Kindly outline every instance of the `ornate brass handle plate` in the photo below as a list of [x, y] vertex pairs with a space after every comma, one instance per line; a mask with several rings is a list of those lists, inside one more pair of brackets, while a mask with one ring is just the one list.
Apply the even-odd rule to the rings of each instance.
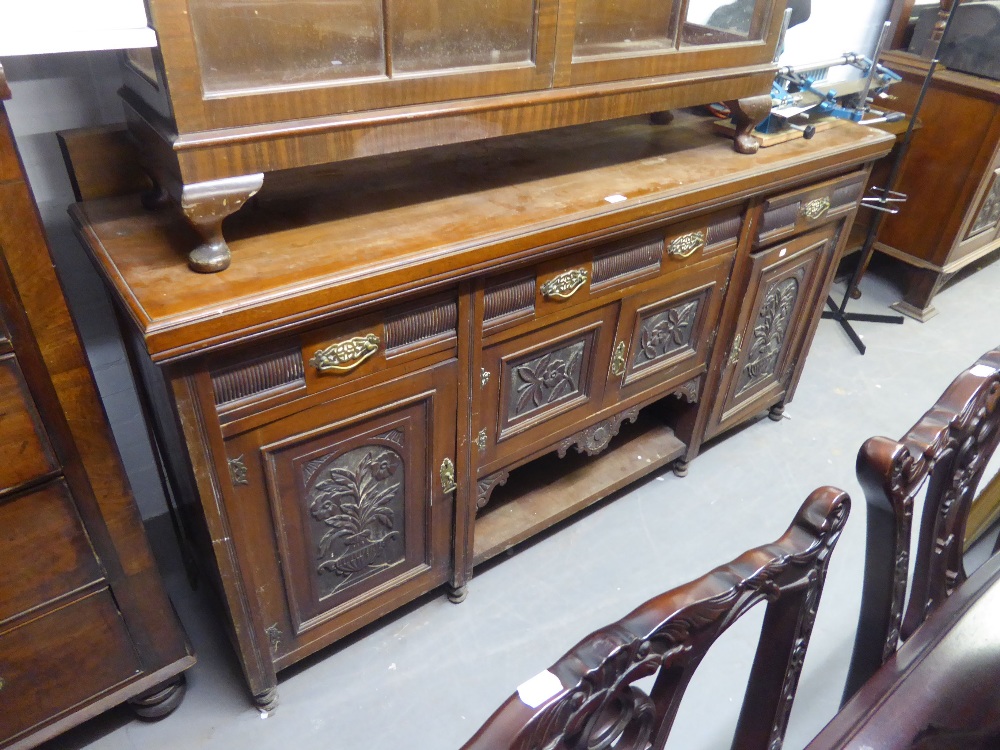
[[823, 216], [830, 208], [830, 197], [824, 197], [812, 200], [804, 204], [800, 210], [802, 215], [809, 220], [813, 221]]
[[452, 494], [457, 488], [454, 464], [451, 459], [446, 457], [442, 462], [440, 469], [440, 476], [443, 494]]
[[487, 431], [483, 428], [478, 434], [475, 442], [480, 452], [485, 452], [488, 442], [488, 438]]
[[620, 377], [624, 374], [626, 366], [625, 351], [627, 345], [623, 341], [617, 343], [614, 350], [611, 365], [611, 372], [613, 376]]
[[543, 296], [547, 298], [567, 299], [573, 296], [587, 282], [588, 274], [587, 269], [573, 269], [557, 276], [542, 285], [540, 289]]
[[667, 252], [670, 257], [678, 259], [683, 259], [688, 258], [704, 246], [706, 241], [706, 233], [702, 230], [698, 230], [678, 237], [672, 240], [667, 247]]
[[378, 351], [381, 343], [379, 337], [372, 333], [362, 336], [356, 337], [332, 344], [324, 349], [317, 351], [309, 363], [322, 373], [331, 372], [344, 373], [349, 372], [363, 363]]

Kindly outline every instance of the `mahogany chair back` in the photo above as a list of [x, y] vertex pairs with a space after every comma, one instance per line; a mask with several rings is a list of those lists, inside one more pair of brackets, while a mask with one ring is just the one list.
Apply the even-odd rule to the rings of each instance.
[[[849, 513], [850, 500], [844, 492], [827, 486], [813, 492], [802, 506], [785, 534], [773, 543], [752, 550], [696, 580], [651, 599], [623, 619], [588, 636], [550, 668], [522, 685], [463, 748], [467, 750], [606, 750], [643, 750], [664, 746], [688, 682], [710, 646], [736, 619], [761, 601], [768, 604], [733, 745], [740, 750], [778, 749], [783, 739], [831, 554]], [[656, 674], [649, 695], [634, 683]]]
[[[955, 379], [931, 409], [898, 441], [876, 436], [863, 443], [857, 461], [857, 474], [867, 499], [867, 524], [866, 559], [861, 611], [844, 697], [845, 703], [917, 627], [967, 578], [963, 562], [967, 521], [980, 481], [1000, 438], [1000, 347], [987, 353]], [[914, 503], [922, 491], [926, 493], [917, 538], [912, 582], [908, 583]]]

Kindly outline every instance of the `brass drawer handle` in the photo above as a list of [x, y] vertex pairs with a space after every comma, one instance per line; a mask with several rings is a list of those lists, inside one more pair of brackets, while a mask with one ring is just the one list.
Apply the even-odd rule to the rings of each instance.
[[706, 234], [703, 230], [700, 230], [677, 237], [668, 244], [667, 251], [668, 255], [673, 258], [682, 259], [688, 258], [703, 247], [706, 241]]
[[626, 345], [623, 341], [617, 343], [613, 352], [613, 356], [611, 364], [611, 374], [616, 377], [620, 377], [624, 374], [626, 366], [625, 351]]
[[320, 373], [331, 372], [346, 373], [356, 368], [378, 351], [381, 343], [379, 337], [374, 334], [370, 333], [361, 337], [356, 337], [336, 343], [316, 352], [310, 362]]
[[804, 204], [801, 209], [801, 214], [807, 219], [813, 221], [823, 216], [829, 210], [831, 205], [829, 196], [812, 200]]
[[455, 471], [455, 467], [451, 459], [446, 457], [442, 462], [440, 469], [440, 476], [443, 494], [450, 494], [456, 491], [457, 487]]
[[587, 282], [588, 272], [584, 269], [573, 269], [557, 276], [542, 285], [540, 290], [543, 296], [547, 298], [567, 299], [574, 295]]

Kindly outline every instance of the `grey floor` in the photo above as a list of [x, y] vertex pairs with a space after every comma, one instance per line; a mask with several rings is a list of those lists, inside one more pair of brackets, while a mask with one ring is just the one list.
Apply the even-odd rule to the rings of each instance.
[[[796, 397], [782, 422], [760, 421], [710, 446], [682, 480], [663, 472], [477, 573], [466, 602], [456, 607], [439, 591], [280, 675], [280, 708], [266, 717], [251, 707], [211, 595], [189, 590], [171, 549], [168, 523], [153, 521], [168, 584], [200, 660], [189, 673], [188, 696], [175, 714], [155, 724], [132, 720], [125, 708], [110, 712], [52, 742], [57, 748], [317, 748], [382, 750], [458, 747], [521, 682], [542, 670], [586, 633], [619, 617], [650, 596], [681, 583], [781, 533], [806, 495], [819, 484], [832, 484], [848, 490], [855, 499], [855, 510], [833, 559], [789, 729], [786, 749], [801, 748], [835, 713], [847, 666], [860, 596], [864, 535], [863, 500], [854, 476], [854, 457], [863, 439], [876, 434], [899, 436], [920, 416], [958, 372], [1000, 341], [1000, 261], [942, 291], [935, 301], [941, 315], [923, 325], [908, 319], [904, 326], [859, 324], [870, 350], [859, 357], [835, 323], [822, 321]], [[699, 672], [682, 709], [670, 746], [676, 749], [727, 748], [749, 666], [753, 619], [729, 632]], [[874, 273], [864, 281], [865, 297], [850, 309], [881, 312], [900, 295]]]

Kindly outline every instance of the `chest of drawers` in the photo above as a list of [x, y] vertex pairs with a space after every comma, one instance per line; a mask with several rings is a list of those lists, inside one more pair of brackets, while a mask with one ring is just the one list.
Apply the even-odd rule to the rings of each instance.
[[668, 129], [629, 120], [405, 155], [294, 178], [288, 192], [265, 195], [229, 228], [240, 261], [218, 276], [192, 274], [184, 263], [189, 232], [169, 211], [144, 213], [134, 195], [80, 204], [72, 210], [78, 230], [123, 313], [135, 360], [156, 407], [152, 415], [178, 496], [188, 498], [224, 597], [248, 683], [259, 706], [274, 704], [276, 672], [434, 587], [449, 584], [453, 599], [461, 601], [475, 566], [655, 469], [672, 464], [682, 474], [704, 440], [788, 400], [798, 379], [847, 225], [853, 217], [869, 165], [892, 145], [885, 134], [848, 125], [751, 156], [736, 155], [704, 119], [683, 115]]

